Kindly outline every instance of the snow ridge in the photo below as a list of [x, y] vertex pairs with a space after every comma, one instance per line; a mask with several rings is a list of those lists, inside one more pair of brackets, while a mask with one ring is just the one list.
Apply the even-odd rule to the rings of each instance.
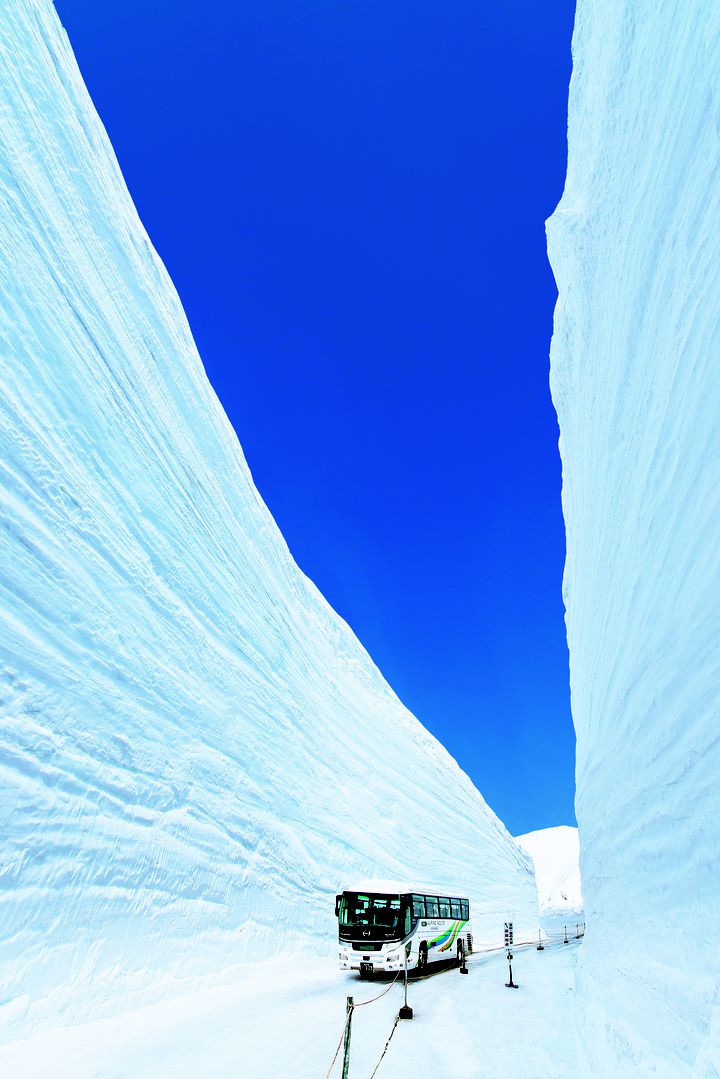
[[232, 975], [249, 961], [304, 948], [336, 959], [333, 894], [350, 876], [420, 877], [471, 895], [478, 935], [499, 936], [504, 917], [535, 926], [536, 904], [531, 867], [465, 774], [395, 696], [354, 635], [297, 567], [251, 479], [235, 434], [205, 377], [178, 296], [144, 232], [50, 0], [0, 0], [0, 337], [4, 359], [0, 379], [0, 680], [2, 684], [0, 998], [3, 1039], [30, 1035], [39, 1025], [91, 1018]]
[[572, 706], [577, 735], [577, 808], [587, 929], [580, 982], [588, 1071], [603, 1075], [720, 1075], [718, 815], [720, 760], [716, 691], [720, 681], [720, 546], [718, 406], [720, 399], [720, 178], [719, 128], [720, 8], [714, 3], [579, 0], [573, 45], [574, 65], [569, 108], [569, 157], [565, 194], [548, 224], [549, 251], [559, 290], [551, 358], [551, 386], [560, 426], [567, 555], [564, 585], [570, 655]]
[[515, 839], [531, 857], [534, 864], [540, 914], [581, 914], [583, 907], [579, 862], [579, 841], [577, 828], [569, 826], [557, 826], [531, 832], [520, 836]]

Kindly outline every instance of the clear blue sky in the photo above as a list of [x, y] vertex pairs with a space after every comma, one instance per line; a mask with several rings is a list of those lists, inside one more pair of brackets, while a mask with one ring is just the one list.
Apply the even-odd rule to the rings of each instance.
[[401, 698], [456, 757], [513, 833], [573, 821], [574, 756], [561, 587], [564, 548], [557, 429], [548, 389], [548, 350], [556, 291], [545, 253], [544, 222], [561, 195], [566, 161], [566, 110], [573, 8], [572, 0], [486, 2], [450, 0], [55, 0], [145, 226], [178, 288], [209, 376], [238, 434], [258, 486], [298, 562], [355, 631]]

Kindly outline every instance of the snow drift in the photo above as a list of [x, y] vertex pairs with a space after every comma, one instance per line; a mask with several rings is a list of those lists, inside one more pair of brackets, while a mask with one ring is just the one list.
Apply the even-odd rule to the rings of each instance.
[[531, 856], [534, 865], [539, 907], [541, 915], [564, 914], [580, 914], [583, 909], [579, 862], [579, 844], [577, 827], [558, 826], [531, 832], [517, 837], [517, 843]]
[[720, 668], [719, 426], [720, 404], [720, 7], [710, 3], [581, 0], [578, 6], [569, 112], [569, 160], [565, 193], [549, 224], [549, 250], [559, 289], [552, 349], [552, 391], [559, 418], [568, 552], [564, 584], [571, 667], [572, 706], [577, 735], [577, 808], [587, 929], [582, 980], [585, 1050], [594, 1074], [720, 1074], [718, 825], [720, 758], [717, 705]]
[[350, 630], [297, 567], [252, 481], [234, 432], [207, 382], [176, 292], [142, 228], [50, 0], [0, 3], [0, 331], [4, 361], [0, 381], [0, 659], [3, 697], [0, 992], [3, 1038], [30, 1033], [40, 1024], [90, 1017], [145, 1002], [283, 950], [310, 947], [336, 961], [333, 893], [352, 875], [420, 877], [471, 895], [478, 935], [500, 936], [504, 918], [535, 926], [536, 902], [531, 866], [458, 766], [397, 699]]

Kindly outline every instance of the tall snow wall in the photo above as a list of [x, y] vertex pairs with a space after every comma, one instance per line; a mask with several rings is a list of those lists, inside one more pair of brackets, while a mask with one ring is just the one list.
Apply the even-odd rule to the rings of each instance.
[[577, 802], [587, 934], [583, 945], [581, 1046], [595, 1075], [720, 1075], [720, 1016], [718, 1008], [720, 941], [719, 833], [720, 543], [720, 8], [716, 3], [637, 0], [579, 0], [573, 46], [574, 66], [569, 103], [569, 157], [566, 189], [548, 228], [550, 257], [559, 287], [551, 361], [552, 392], [559, 418], [568, 555], [564, 583], [571, 672], [572, 706], [577, 735]]
[[536, 925], [536, 898], [530, 864], [459, 767], [398, 700], [353, 634], [298, 568], [252, 482], [238, 442], [205, 376], [177, 296], [139, 221], [50, 0], [0, 0], [0, 336], [3, 361], [0, 382], [0, 662], [2, 693], [0, 900], [0, 1029], [5, 1039], [29, 1033], [40, 1024], [85, 1019], [198, 985], [281, 950], [311, 948], [336, 963], [335, 891], [352, 877], [422, 878], [472, 896], [476, 935], [499, 937], [508, 912], [527, 927]]

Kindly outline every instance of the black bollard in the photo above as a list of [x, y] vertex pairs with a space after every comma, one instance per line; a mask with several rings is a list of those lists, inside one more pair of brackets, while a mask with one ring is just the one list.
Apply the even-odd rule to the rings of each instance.
[[567, 928], [565, 925], [564, 930], [564, 943], [567, 944], [569, 943], [567, 935]]
[[408, 1005], [407, 998], [408, 973], [407, 966], [407, 957], [408, 953], [405, 947], [404, 970], [404, 1003], [399, 1012], [399, 1019], [409, 1020], [413, 1019], [413, 1009]]
[[508, 958], [509, 970], [509, 979], [508, 983], [505, 983], [506, 987], [511, 988], [520, 988], [513, 980], [512, 969], [512, 962], [513, 956], [509, 949], [508, 951], [507, 958]]
[[539, 930], [538, 935], [539, 942], [536, 950], [540, 951], [544, 950], [544, 946], [542, 942], [541, 934], [541, 930]]

